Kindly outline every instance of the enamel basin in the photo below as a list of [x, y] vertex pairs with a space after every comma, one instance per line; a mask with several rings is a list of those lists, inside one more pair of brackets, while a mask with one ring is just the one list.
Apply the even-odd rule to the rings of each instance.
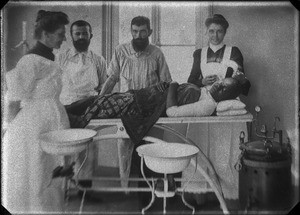
[[145, 163], [149, 169], [155, 172], [160, 173], [164, 173], [168, 174], [173, 173], [177, 173], [183, 171], [187, 167], [190, 162], [191, 158], [196, 155], [200, 151], [197, 147], [192, 145], [180, 143], [166, 143], [161, 142], [159, 143], [153, 143], [142, 145], [136, 148], [139, 155], [144, 158]]
[[87, 146], [93, 139], [93, 138], [97, 133], [97, 132], [91, 129], [63, 129], [61, 130], [56, 130], [41, 134], [40, 137], [41, 142], [40, 143], [42, 149], [46, 152], [51, 154], [62, 155], [69, 155], [78, 153], [84, 150]]

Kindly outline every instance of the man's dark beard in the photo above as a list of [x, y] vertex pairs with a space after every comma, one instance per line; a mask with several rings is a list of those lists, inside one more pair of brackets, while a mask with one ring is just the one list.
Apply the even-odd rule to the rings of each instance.
[[136, 51], [144, 51], [148, 45], [149, 43], [149, 39], [147, 36], [146, 38], [142, 38], [132, 39], [132, 42], [133, 46]]
[[73, 40], [73, 44], [76, 50], [80, 52], [87, 51], [88, 48], [90, 43], [90, 40], [82, 39], [80, 39], [76, 41]]

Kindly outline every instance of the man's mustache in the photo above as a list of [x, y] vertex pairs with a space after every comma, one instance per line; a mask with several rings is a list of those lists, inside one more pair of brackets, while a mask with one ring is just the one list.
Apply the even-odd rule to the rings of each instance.
[[147, 40], [142, 38], [141, 38], [138, 38], [134, 39], [134, 41], [141, 42], [143, 42]]
[[84, 39], [79, 39], [74, 42], [81, 43], [88, 42], [88, 40]]

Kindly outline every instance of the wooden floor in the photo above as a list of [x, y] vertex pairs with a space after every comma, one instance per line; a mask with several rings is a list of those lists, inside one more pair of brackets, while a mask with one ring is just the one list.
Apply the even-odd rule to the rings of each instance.
[[[83, 214], [87, 215], [92, 214], [103, 215], [110, 214], [114, 215], [121, 214], [126, 214], [130, 215], [141, 214], [142, 209], [150, 203], [150, 192], [132, 192], [128, 193], [120, 192], [100, 192], [90, 191], [93, 198], [86, 198], [82, 208], [82, 212], [80, 213], [81, 197], [76, 189], [71, 189], [70, 196], [67, 204], [66, 205], [66, 211], [65, 215], [73, 214]], [[195, 215], [213, 215], [224, 214], [214, 193], [211, 193], [194, 195], [190, 193], [185, 193], [185, 198], [188, 203], [195, 207]], [[166, 209], [166, 214], [183, 214], [181, 215], [192, 214], [192, 210], [182, 203], [181, 194], [180, 192], [171, 198], [167, 198]], [[276, 214], [281, 215], [288, 214], [287, 211], [246, 211], [237, 209], [238, 207], [235, 202], [227, 201], [226, 199], [226, 204], [229, 210], [230, 214], [238, 215], [255, 214]], [[147, 214], [163, 215], [163, 199], [156, 197], [153, 205], [144, 213]], [[97, 176], [103, 176], [107, 177], [118, 176], [118, 170], [114, 168], [102, 168], [95, 171], [102, 174]], [[107, 182], [103, 184], [97, 184], [97, 182], [93, 182], [93, 186], [120, 186], [120, 182]], [[139, 186], [133, 182], [132, 182], [128, 186]], [[138, 170], [134, 169], [133, 168], [133, 178]]]
[[[82, 214], [128, 214], [132, 215], [137, 214], [141, 214], [142, 209], [150, 203], [150, 192], [131, 192], [127, 193], [121, 192], [102, 192], [90, 191], [93, 198], [91, 199], [87, 198], [84, 202], [82, 210]], [[185, 192], [185, 198], [188, 203], [195, 207], [195, 214], [223, 214], [218, 201], [217, 198], [209, 198], [205, 196], [202, 201], [191, 194]], [[167, 198], [166, 209], [166, 214], [192, 214], [192, 210], [186, 206], [182, 201], [180, 193], [171, 198]], [[67, 214], [77, 214], [80, 212], [81, 198], [77, 190], [72, 189], [70, 193], [68, 204], [66, 206], [66, 210]], [[163, 199], [156, 197], [153, 205], [144, 214], [163, 214]], [[101, 172], [101, 176], [116, 176], [119, 172], [115, 169], [107, 169], [103, 168], [99, 170], [95, 172]], [[98, 184], [94, 183], [97, 186], [109, 186], [113, 184], [113, 186], [121, 186], [115, 182], [109, 182], [112, 184]], [[131, 182], [130, 186], [139, 186]]]
[[[123, 193], [101, 192], [94, 192], [93, 195], [96, 198], [92, 200], [86, 200], [82, 209], [82, 214], [141, 214], [142, 208], [150, 202], [143, 201], [141, 197], [141, 193], [131, 193], [127, 194]], [[174, 197], [167, 199], [166, 208], [166, 214], [192, 214], [192, 210], [185, 206], [181, 199], [181, 196], [175, 195]], [[190, 200], [188, 202], [195, 207], [195, 214], [223, 214], [221, 210], [217, 201], [211, 201], [204, 204], [197, 205], [197, 203]], [[74, 214], [79, 213], [81, 200], [80, 196], [75, 193], [70, 197], [66, 210], [67, 214], [68, 213]], [[156, 198], [153, 204], [144, 214], [163, 214], [163, 203], [162, 198]]]

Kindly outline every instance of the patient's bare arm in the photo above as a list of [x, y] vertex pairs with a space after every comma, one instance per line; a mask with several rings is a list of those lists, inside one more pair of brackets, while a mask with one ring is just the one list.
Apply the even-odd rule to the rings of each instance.
[[112, 92], [113, 89], [116, 83], [116, 81], [114, 77], [110, 76], [105, 82], [102, 87], [102, 89], [99, 94], [99, 96], [102, 96], [111, 92]]
[[177, 106], [177, 89], [179, 86], [180, 85], [176, 82], [171, 82], [168, 90], [167, 102], [166, 106], [167, 110], [168, 108], [173, 106]]

